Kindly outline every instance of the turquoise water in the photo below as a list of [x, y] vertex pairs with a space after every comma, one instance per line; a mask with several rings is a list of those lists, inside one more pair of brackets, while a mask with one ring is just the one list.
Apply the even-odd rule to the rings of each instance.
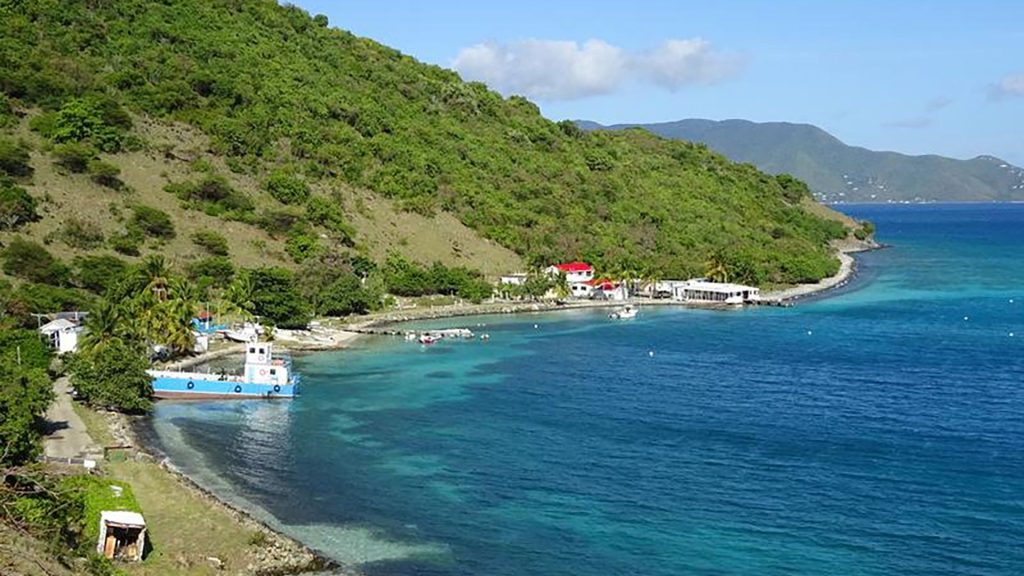
[[429, 347], [388, 339], [365, 339], [355, 350], [298, 357], [304, 395], [291, 403], [159, 403], [152, 424], [161, 445], [175, 463], [219, 494], [252, 509], [281, 528], [341, 560], [359, 563], [368, 574], [646, 574], [864, 574], [1022, 574], [1024, 563], [1024, 205], [857, 207], [856, 215], [873, 219], [892, 248], [861, 256], [859, 280], [839, 293], [788, 309], [751, 309], [723, 312], [647, 307], [635, 321], [613, 322], [597, 311], [444, 321], [491, 333], [490, 342], [448, 342]]

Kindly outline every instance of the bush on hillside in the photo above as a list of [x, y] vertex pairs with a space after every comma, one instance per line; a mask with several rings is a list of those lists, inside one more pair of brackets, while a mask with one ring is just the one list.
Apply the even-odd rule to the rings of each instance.
[[133, 215], [129, 226], [140, 230], [144, 235], [163, 240], [173, 239], [176, 235], [175, 228], [172, 219], [166, 212], [149, 206], [141, 205], [132, 206]]
[[333, 233], [341, 243], [349, 247], [354, 246], [355, 230], [345, 222], [344, 215], [338, 203], [324, 197], [316, 196], [309, 198], [306, 204], [306, 218], [312, 224], [321, 226]]
[[82, 250], [90, 250], [95, 249], [103, 245], [105, 238], [102, 229], [96, 223], [83, 220], [75, 217], [67, 218], [61, 228], [60, 235], [61, 240], [70, 247]]
[[301, 263], [318, 254], [321, 248], [317, 234], [307, 226], [296, 226], [289, 232], [285, 242], [285, 250], [292, 258], [297, 263]]
[[[249, 289], [245, 296], [250, 299], [252, 312], [283, 328], [305, 328], [311, 317], [311, 310], [299, 290], [297, 281], [293, 273], [289, 270], [277, 267], [263, 267], [259, 268], [243, 270], [242, 275]], [[246, 303], [235, 301], [240, 306]]]
[[230, 285], [235, 275], [235, 267], [229, 258], [222, 256], [214, 256], [189, 263], [186, 268], [188, 277], [197, 282], [202, 288], [213, 286], [224, 288]]
[[120, 168], [110, 163], [97, 159], [92, 159], [87, 164], [87, 171], [91, 179], [98, 185], [117, 190], [123, 188], [123, 183], [120, 179]]
[[191, 237], [192, 242], [210, 254], [216, 256], [227, 256], [229, 253], [229, 247], [226, 238], [221, 234], [213, 230], [200, 230], [193, 233]]
[[245, 194], [234, 189], [223, 176], [207, 175], [198, 182], [183, 182], [171, 183], [165, 186], [165, 191], [174, 194], [182, 201], [186, 208], [200, 210], [212, 216], [222, 217], [228, 219], [243, 219], [245, 214], [252, 212], [255, 206], [251, 199]]
[[0, 178], [0, 230], [15, 230], [28, 223], [39, 220], [36, 200], [23, 188], [7, 180]]
[[30, 156], [28, 147], [24, 143], [0, 136], [0, 176], [6, 175], [12, 177], [23, 177], [32, 175], [32, 169], [30, 163]]
[[144, 237], [140, 230], [131, 227], [121, 232], [111, 234], [108, 238], [107, 243], [109, 247], [118, 253], [128, 256], [139, 256], [140, 250]]
[[9, 286], [2, 300], [4, 306], [0, 310], [0, 315], [5, 315], [8, 320], [21, 327], [34, 329], [38, 327], [38, 320], [31, 314], [66, 311], [83, 310], [88, 308], [92, 301], [89, 294], [80, 290], [35, 283], [23, 283], [15, 289]]
[[75, 285], [98, 294], [103, 294], [111, 286], [119, 282], [129, 269], [128, 263], [124, 260], [115, 256], [107, 255], [89, 255], [75, 257], [72, 263], [73, 270], [72, 279]]
[[16, 236], [0, 254], [3, 259], [3, 270], [6, 274], [24, 279], [33, 282], [58, 286], [65, 285], [69, 278], [69, 271], [66, 265], [51, 255], [42, 245]]
[[85, 173], [88, 169], [89, 163], [93, 161], [97, 156], [97, 150], [89, 143], [69, 142], [68, 143], [60, 144], [53, 147], [52, 153], [56, 160], [56, 164], [74, 173]]
[[284, 204], [300, 204], [306, 201], [310, 195], [310, 189], [308, 184], [303, 180], [294, 174], [279, 170], [275, 170], [266, 181], [264, 186], [273, 197]]

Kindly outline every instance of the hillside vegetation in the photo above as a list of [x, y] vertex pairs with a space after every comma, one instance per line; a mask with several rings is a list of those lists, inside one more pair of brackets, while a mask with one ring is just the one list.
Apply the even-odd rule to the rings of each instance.
[[[968, 160], [953, 159], [935, 155], [913, 156], [892, 152], [875, 151], [848, 145], [816, 126], [781, 122], [756, 123], [744, 120], [717, 120], [687, 119], [678, 121], [650, 124], [624, 124], [606, 127], [610, 129], [642, 128], [664, 137], [702, 143], [737, 162], [748, 162], [769, 173], [789, 173], [806, 182], [819, 199], [831, 202], [944, 201], [1024, 201], [1024, 170], [992, 156], [982, 156]], [[605, 128], [595, 123], [580, 123], [588, 129]]]
[[[27, 122], [33, 127], [32, 166], [55, 162], [62, 178], [72, 172], [84, 184], [117, 192], [147, 158], [173, 162], [173, 170], [151, 168], [123, 188], [148, 200], [159, 191], [170, 228], [146, 210], [120, 214], [117, 235], [72, 229], [79, 251], [113, 247], [124, 254], [183, 244], [202, 228], [219, 228], [232, 244], [239, 233], [255, 235], [255, 248], [229, 247], [233, 258], [263, 258], [266, 253], [295, 264], [330, 253], [360, 252], [380, 261], [391, 251], [413, 256], [418, 247], [400, 231], [387, 232], [402, 211], [446, 228], [461, 224], [476, 232], [462, 241], [448, 237], [443, 250], [456, 254], [474, 249], [477, 264], [490, 255], [479, 235], [518, 254], [532, 265], [573, 257], [590, 259], [603, 269], [672, 276], [703, 274], [711, 264], [726, 264], [734, 278], [759, 283], [788, 283], [812, 280], [834, 273], [837, 264], [827, 245], [849, 231], [839, 221], [814, 216], [802, 207], [808, 189], [793, 178], [769, 176], [748, 165], [735, 165], [702, 145], [667, 141], [643, 131], [585, 133], [569, 122], [553, 123], [543, 118], [535, 105], [520, 97], [503, 98], [479, 83], [463, 83], [457, 75], [328, 25], [326, 18], [268, 0], [181, 0], [172, 3], [136, 0], [102, 2], [41, 0], [5, 2], [0, 9], [5, 24], [0, 35], [0, 110], [10, 133]], [[159, 144], [149, 128], [195, 127], [207, 147], [183, 156], [173, 141]], [[42, 202], [47, 190], [29, 174], [12, 174]], [[108, 207], [89, 201], [96, 218]]]

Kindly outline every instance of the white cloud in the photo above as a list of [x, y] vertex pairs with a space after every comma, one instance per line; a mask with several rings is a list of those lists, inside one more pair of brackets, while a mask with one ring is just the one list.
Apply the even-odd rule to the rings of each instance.
[[576, 42], [532, 39], [506, 44], [488, 43], [478, 44], [461, 50], [452, 65], [466, 80], [477, 80], [504, 94], [518, 94], [543, 100], [569, 100], [610, 93], [630, 82], [646, 82], [671, 90], [677, 90], [687, 85], [711, 84], [725, 79], [740, 70], [740, 62], [736, 59], [723, 56], [713, 50], [708, 41], [697, 39], [669, 40], [652, 50], [633, 53], [600, 40], [589, 40], [581, 45]]
[[996, 100], [1012, 97], [1024, 97], [1024, 73], [1019, 73], [1006, 76], [997, 83], [990, 87], [989, 94], [990, 98]]

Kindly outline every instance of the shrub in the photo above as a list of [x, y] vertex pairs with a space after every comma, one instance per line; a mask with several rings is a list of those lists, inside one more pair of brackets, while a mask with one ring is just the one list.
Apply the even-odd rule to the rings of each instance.
[[302, 213], [291, 207], [275, 210], [267, 210], [261, 213], [257, 219], [257, 224], [271, 235], [276, 237], [290, 232], [293, 228], [302, 223], [304, 218]]
[[35, 329], [38, 325], [38, 321], [30, 314], [39, 312], [70, 311], [87, 309], [91, 301], [89, 294], [79, 290], [35, 283], [24, 283], [11, 293], [7, 298], [5, 310], [11, 317], [15, 318], [20, 326]]
[[0, 137], [0, 175], [6, 175], [14, 177], [21, 177], [31, 175], [32, 169], [29, 163], [30, 159], [28, 147], [22, 143], [6, 138]]
[[37, 202], [25, 189], [15, 185], [9, 181], [0, 179], [0, 230], [7, 229], [16, 229], [27, 223], [38, 220], [39, 216], [36, 211]]
[[226, 256], [230, 253], [227, 241], [225, 237], [219, 233], [213, 230], [199, 230], [192, 234], [191, 239], [193, 243], [213, 255], [218, 256]]
[[273, 172], [266, 182], [265, 187], [272, 196], [279, 201], [285, 204], [299, 204], [307, 200], [310, 195], [310, 189], [306, 182], [295, 175], [290, 173], [278, 170]]
[[87, 171], [89, 163], [95, 159], [97, 155], [96, 149], [91, 145], [86, 143], [68, 142], [69, 143], [59, 144], [53, 148], [53, 154], [56, 158], [56, 164], [74, 173], [83, 173]]
[[87, 171], [94, 182], [102, 186], [117, 190], [123, 186], [123, 182], [119, 179], [120, 169], [116, 166], [96, 158], [87, 162]]
[[119, 339], [108, 339], [90, 350], [76, 354], [68, 361], [68, 369], [73, 387], [92, 405], [128, 412], [146, 412], [150, 407], [150, 398], [152, 394], [151, 378], [147, 372], [148, 362], [143, 350], [139, 347], [130, 345]]
[[[0, 466], [25, 463], [38, 453], [39, 443], [39, 430], [37, 423], [49, 404], [53, 396], [51, 382], [44, 368], [18, 363], [16, 359], [9, 360], [5, 357], [0, 364], [0, 416], [0, 443], [4, 448], [0, 453]], [[6, 350], [15, 350], [22, 340], [28, 346], [30, 341], [26, 336], [24, 331], [18, 331], [15, 341], [4, 342]], [[37, 334], [30, 334], [31, 338], [38, 342]], [[5, 477], [5, 485], [12, 480]]]
[[138, 256], [140, 253], [140, 248], [144, 238], [141, 231], [133, 228], [120, 233], [112, 234], [108, 239], [108, 244], [110, 248], [121, 254], [132, 256]]
[[30, 281], [58, 286], [68, 283], [69, 270], [61, 261], [53, 257], [43, 246], [16, 236], [0, 254], [4, 258], [3, 271], [8, 274]]
[[80, 287], [98, 293], [103, 293], [111, 286], [115, 284], [122, 278], [129, 268], [128, 263], [118, 257], [107, 255], [100, 255], [96, 256], [78, 256], [72, 262], [74, 271], [73, 276], [74, 283]]
[[338, 204], [327, 198], [317, 196], [309, 198], [306, 207], [306, 216], [310, 223], [321, 226], [337, 235], [344, 245], [353, 246], [355, 233], [353, 228], [345, 222], [343, 213]]
[[68, 100], [57, 112], [48, 128], [48, 133], [43, 133], [57, 143], [71, 143], [88, 141], [101, 150], [108, 152], [116, 152], [121, 150], [125, 131], [131, 127], [130, 116], [114, 101], [108, 98], [92, 97]]
[[285, 243], [285, 251], [292, 257], [295, 262], [300, 263], [317, 254], [320, 248], [319, 241], [314, 232], [306, 227], [296, 227], [289, 233]]
[[235, 274], [235, 269], [230, 259], [223, 256], [215, 256], [191, 262], [187, 267], [188, 276], [192, 279], [207, 285], [213, 285], [219, 287], [225, 287], [229, 285], [233, 279]]
[[310, 311], [297, 286], [293, 273], [286, 269], [274, 267], [261, 267], [261, 268], [246, 270], [244, 275], [250, 288], [248, 295], [252, 305], [252, 311], [283, 328], [305, 328], [310, 318]]
[[159, 209], [143, 205], [132, 206], [133, 214], [131, 222], [131, 226], [138, 229], [146, 235], [151, 237], [165, 240], [172, 239], [176, 236], [173, 222], [167, 213]]
[[72, 217], [63, 224], [60, 235], [62, 240], [70, 247], [84, 250], [89, 250], [97, 248], [103, 245], [104, 241], [104, 235], [101, 228], [97, 224]]
[[251, 199], [243, 193], [233, 189], [224, 177], [213, 175], [208, 175], [198, 182], [185, 182], [171, 183], [165, 186], [165, 191], [174, 194], [185, 203], [188, 208], [201, 210], [210, 215], [239, 219], [240, 215], [253, 211], [255, 207]]

